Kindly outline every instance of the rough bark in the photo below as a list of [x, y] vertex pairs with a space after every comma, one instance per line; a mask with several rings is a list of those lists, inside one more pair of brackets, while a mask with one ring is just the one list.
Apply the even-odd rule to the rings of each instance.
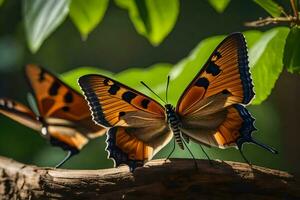
[[255, 166], [251, 166], [241, 163], [225, 161], [212, 161], [212, 165], [206, 160], [197, 160], [198, 165], [198, 169], [195, 169], [194, 161], [186, 159], [173, 159], [166, 162], [163, 160], [154, 160], [146, 164], [145, 167], [136, 169], [134, 173], [129, 172], [128, 167], [124, 166], [117, 168], [98, 170], [73, 170], [46, 168], [41, 168], [20, 163], [8, 158], [0, 157], [0, 199], [140, 199], [144, 200], [151, 199], [235, 199], [239, 198], [248, 199], [300, 199], [300, 185], [298, 180], [293, 176], [286, 172]]

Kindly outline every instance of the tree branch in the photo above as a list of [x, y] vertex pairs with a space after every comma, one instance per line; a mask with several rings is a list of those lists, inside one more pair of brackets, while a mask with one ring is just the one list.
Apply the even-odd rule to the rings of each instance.
[[0, 157], [0, 199], [144, 199], [205, 199], [209, 198], [216, 199], [231, 199], [235, 197], [250, 199], [279, 199], [300, 198], [300, 185], [296, 178], [285, 172], [265, 168], [256, 166], [251, 167], [246, 164], [234, 162], [213, 161], [213, 166], [206, 160], [197, 160], [200, 169], [196, 170], [193, 161], [188, 159], [173, 159], [164, 163], [164, 160], [154, 160], [148, 163], [145, 167], [136, 169], [135, 173], [130, 173], [128, 167], [124, 166], [119, 168], [106, 169], [100, 170], [73, 170], [46, 168], [41, 168], [22, 164], [8, 158]]

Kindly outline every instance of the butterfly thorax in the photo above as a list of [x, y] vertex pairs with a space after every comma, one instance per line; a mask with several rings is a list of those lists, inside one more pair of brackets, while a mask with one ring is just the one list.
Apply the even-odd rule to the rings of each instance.
[[175, 139], [175, 140], [181, 149], [185, 149], [184, 148], [182, 140], [182, 135], [180, 129], [180, 124], [181, 126], [180, 120], [178, 115], [176, 114], [175, 109], [171, 104], [166, 104], [165, 106], [165, 110], [167, 118], [167, 121], [170, 128], [174, 135]]

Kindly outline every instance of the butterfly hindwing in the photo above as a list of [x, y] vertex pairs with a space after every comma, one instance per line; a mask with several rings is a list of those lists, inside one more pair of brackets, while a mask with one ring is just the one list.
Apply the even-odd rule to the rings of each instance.
[[110, 128], [108, 133], [107, 148], [111, 157], [115, 160], [116, 166], [122, 163], [130, 165], [131, 169], [135, 167], [137, 163], [140, 163], [150, 159], [164, 146], [170, 141], [172, 137], [165, 120], [164, 108], [154, 100], [116, 81], [104, 76], [98, 75], [87, 75], [79, 78], [79, 84], [84, 93], [92, 111], [93, 119], [99, 124]]

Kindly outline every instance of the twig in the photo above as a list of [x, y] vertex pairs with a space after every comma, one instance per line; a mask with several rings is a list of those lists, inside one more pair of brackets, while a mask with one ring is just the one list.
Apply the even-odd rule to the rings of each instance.
[[295, 25], [300, 25], [300, 21], [299, 16], [298, 9], [296, 5], [294, 0], [290, 0], [290, 3], [293, 11], [293, 15], [289, 15], [285, 12], [283, 8], [281, 9], [281, 13], [285, 16], [273, 17], [261, 18], [258, 20], [250, 22], [246, 22], [245, 25], [245, 26], [252, 27], [259, 27], [266, 26], [272, 24], [288, 24], [292, 26]]
[[260, 27], [272, 24], [286, 23], [290, 24], [294, 23], [295, 24], [300, 24], [300, 22], [298, 18], [291, 16], [287, 16], [289, 17], [272, 17], [262, 18], [256, 21], [248, 22], [245, 23], [245, 26], [254, 27]]
[[256, 166], [251, 167], [247, 164], [227, 161], [212, 161], [212, 166], [208, 160], [197, 160], [199, 170], [195, 170], [193, 160], [185, 159], [176, 159], [166, 162], [163, 160], [154, 160], [150, 162], [143, 168], [137, 168], [135, 172], [131, 173], [127, 167], [116, 168], [100, 170], [75, 170], [44, 168], [22, 164], [7, 158], [0, 157], [0, 199], [90, 199], [160, 199], [257, 199], [300, 199], [300, 183], [291, 175], [285, 172]]

